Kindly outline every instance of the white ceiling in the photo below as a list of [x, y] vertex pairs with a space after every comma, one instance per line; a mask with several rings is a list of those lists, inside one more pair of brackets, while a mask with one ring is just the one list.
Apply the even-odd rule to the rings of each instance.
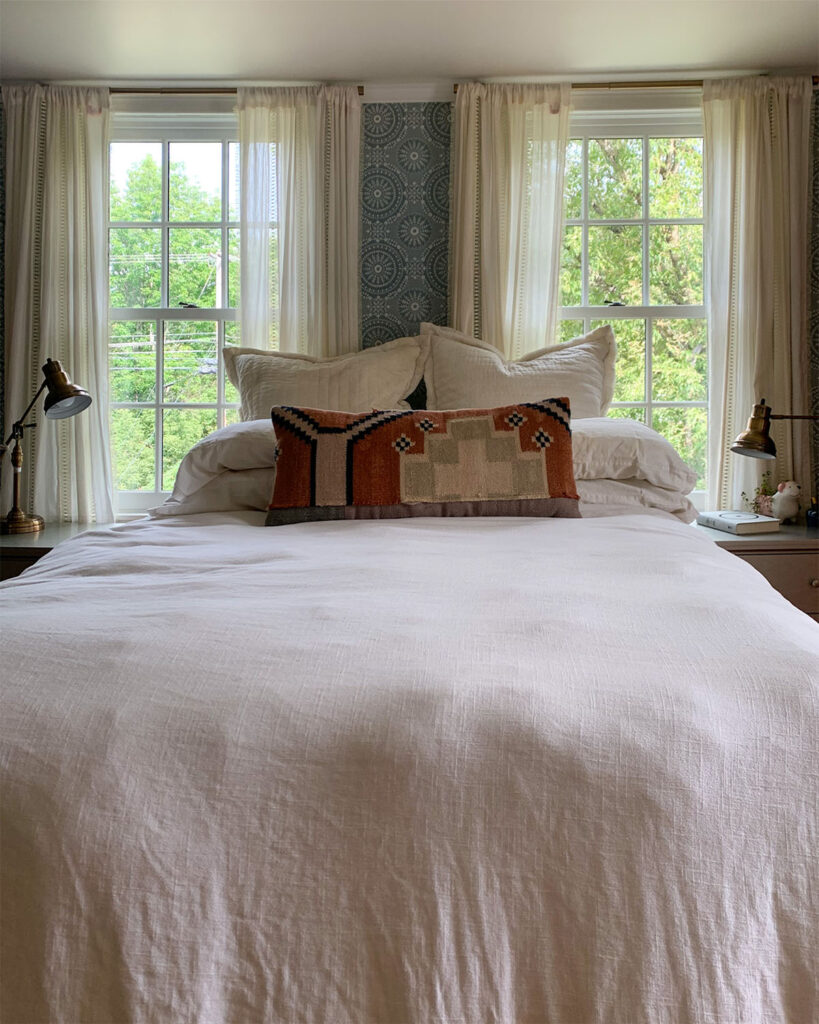
[[819, 0], [461, 0], [104, 0], [0, 0], [0, 77], [6, 80], [93, 80], [129, 82], [140, 80], [250, 81], [327, 80], [358, 82], [414, 82], [511, 76], [570, 76], [577, 80], [604, 79], [615, 75], [664, 77], [713, 71], [816, 70], [819, 65]]

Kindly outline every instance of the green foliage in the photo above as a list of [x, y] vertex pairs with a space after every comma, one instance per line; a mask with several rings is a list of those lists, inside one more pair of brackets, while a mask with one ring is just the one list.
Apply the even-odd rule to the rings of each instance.
[[624, 305], [642, 305], [642, 228], [638, 225], [613, 225], [609, 226], [589, 227], [589, 305], [601, 305], [611, 302], [618, 302]]
[[635, 219], [641, 217], [642, 197], [642, 140], [636, 139], [589, 139], [588, 152], [589, 182], [589, 217], [593, 220]]
[[652, 389], [654, 399], [658, 401], [705, 401], [707, 397], [707, 334], [706, 321], [702, 319], [657, 319], [653, 325]]
[[703, 408], [655, 408], [653, 412], [653, 421], [651, 425], [669, 441], [697, 474], [696, 489], [704, 489], [705, 483], [707, 440], [707, 411]]

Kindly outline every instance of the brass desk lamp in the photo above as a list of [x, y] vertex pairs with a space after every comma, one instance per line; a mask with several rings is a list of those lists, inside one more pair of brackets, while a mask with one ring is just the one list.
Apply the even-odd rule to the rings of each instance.
[[773, 414], [763, 398], [760, 403], [753, 406], [752, 414], [748, 421], [746, 430], [740, 433], [731, 447], [731, 452], [760, 459], [774, 459], [776, 455], [776, 447], [770, 436], [770, 421], [776, 419], [783, 419], [794, 420], [800, 419], [817, 421], [819, 417], [811, 415], [797, 415]]
[[0, 533], [17, 534], [38, 532], [44, 527], [43, 517], [26, 514], [20, 507], [20, 485], [23, 461], [23, 454], [20, 442], [24, 434], [24, 430], [36, 427], [36, 423], [24, 422], [44, 389], [49, 389], [44, 404], [45, 416], [54, 419], [68, 418], [86, 409], [92, 402], [91, 396], [82, 388], [72, 383], [62, 367], [59, 361], [48, 359], [43, 367], [44, 379], [39, 389], [21, 417], [13, 424], [11, 432], [4, 445], [0, 445], [0, 460], [5, 453], [11, 440], [16, 441], [11, 456], [13, 474], [13, 492], [12, 507], [4, 521], [0, 521]]

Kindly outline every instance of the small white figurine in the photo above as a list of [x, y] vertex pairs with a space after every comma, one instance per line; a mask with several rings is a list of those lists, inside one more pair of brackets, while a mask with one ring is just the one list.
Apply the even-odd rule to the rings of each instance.
[[772, 506], [772, 515], [781, 522], [786, 522], [791, 519], [795, 520], [798, 516], [799, 510], [799, 496], [801, 492], [801, 486], [792, 480], [778, 484], [777, 492], [773, 495]]

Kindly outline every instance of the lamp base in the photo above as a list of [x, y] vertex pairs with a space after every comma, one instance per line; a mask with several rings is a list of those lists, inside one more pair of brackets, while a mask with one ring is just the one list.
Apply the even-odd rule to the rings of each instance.
[[0, 521], [0, 534], [20, 534], [35, 533], [40, 531], [44, 528], [45, 522], [42, 516], [34, 515], [28, 515], [21, 512], [18, 508], [11, 511], [6, 519]]

